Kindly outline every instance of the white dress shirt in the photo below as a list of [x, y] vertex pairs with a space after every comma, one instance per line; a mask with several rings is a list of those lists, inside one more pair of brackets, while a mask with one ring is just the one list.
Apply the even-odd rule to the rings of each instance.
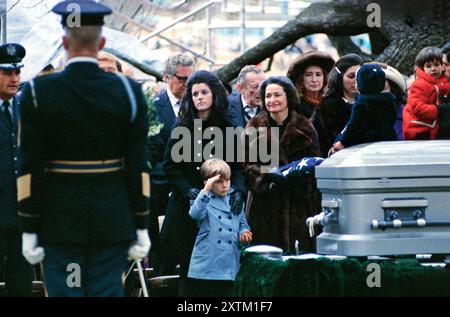
[[179, 99], [173, 95], [169, 88], [167, 86], [167, 93], [171, 104], [176, 117], [177, 119], [178, 117], [178, 115], [180, 107], [180, 99]]

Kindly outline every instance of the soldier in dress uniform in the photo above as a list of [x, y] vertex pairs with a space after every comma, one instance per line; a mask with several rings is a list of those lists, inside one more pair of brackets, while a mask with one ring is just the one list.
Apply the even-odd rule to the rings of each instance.
[[17, 136], [19, 111], [17, 98], [20, 80], [20, 70], [23, 66], [22, 61], [26, 53], [23, 46], [13, 43], [0, 46], [0, 146], [0, 280], [5, 281], [7, 296], [31, 296], [33, 271], [32, 267], [21, 254], [21, 237], [19, 227], [19, 218], [17, 214], [17, 192], [16, 179], [20, 161], [17, 149]]
[[147, 109], [142, 90], [137, 83], [122, 76], [103, 71], [98, 67], [97, 54], [105, 45], [105, 38], [100, 35], [104, 16], [112, 12], [109, 8], [92, 1], [83, 0], [59, 2], [51, 11], [61, 15], [64, 29], [63, 44], [67, 54], [68, 62], [64, 71], [35, 79], [25, 86], [23, 94], [20, 138], [23, 157], [23, 164], [18, 184], [19, 215], [23, 226], [23, 254], [30, 263], [43, 262], [45, 283], [49, 296], [123, 296], [121, 276], [126, 266], [127, 255], [134, 260], [142, 259], [148, 252], [150, 244], [147, 228], [149, 188], [149, 175], [143, 172], [145, 168], [144, 153], [148, 130]]

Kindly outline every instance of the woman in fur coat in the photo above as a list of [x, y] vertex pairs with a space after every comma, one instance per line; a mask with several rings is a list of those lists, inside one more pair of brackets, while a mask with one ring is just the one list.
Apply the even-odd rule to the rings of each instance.
[[[252, 154], [259, 153], [263, 138], [267, 141], [271, 140], [277, 144], [273, 149], [278, 149], [279, 166], [310, 156], [319, 156], [319, 150], [317, 133], [309, 120], [302, 115], [299, 110], [296, 90], [291, 80], [283, 76], [278, 77], [271, 77], [264, 81], [260, 88], [263, 110], [248, 123], [245, 132], [247, 139], [254, 131], [258, 131], [257, 137], [246, 142], [246, 156], [245, 170], [250, 191], [248, 199], [247, 212], [250, 226], [252, 227], [255, 244], [268, 244], [282, 248], [285, 253], [293, 253], [295, 249], [295, 240], [299, 241], [300, 251], [315, 252], [315, 241], [309, 237], [308, 230], [305, 222], [307, 218], [319, 212], [318, 202], [318, 194], [314, 175], [290, 175], [285, 179], [275, 182], [267, 176], [271, 173], [265, 173], [266, 169], [261, 160], [255, 162], [249, 161]], [[279, 128], [278, 138], [270, 128]]]

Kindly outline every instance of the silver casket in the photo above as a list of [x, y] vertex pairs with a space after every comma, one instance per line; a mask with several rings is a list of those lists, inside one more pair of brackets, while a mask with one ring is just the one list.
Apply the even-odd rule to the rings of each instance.
[[450, 254], [450, 141], [400, 141], [363, 144], [340, 151], [324, 161], [320, 166], [316, 167], [316, 175], [318, 187], [322, 194], [322, 218], [319, 223], [323, 226], [323, 231], [317, 238], [317, 253], [351, 256], [364, 256], [418, 254]]

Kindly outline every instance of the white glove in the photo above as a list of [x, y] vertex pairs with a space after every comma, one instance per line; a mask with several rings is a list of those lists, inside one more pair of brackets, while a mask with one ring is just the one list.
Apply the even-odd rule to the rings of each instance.
[[40, 262], [44, 259], [45, 255], [44, 249], [42, 247], [38, 247], [38, 239], [37, 234], [33, 233], [23, 233], [22, 236], [22, 253], [26, 260], [32, 265], [34, 265]]
[[131, 246], [128, 251], [128, 258], [131, 260], [139, 260], [145, 257], [148, 253], [151, 245], [150, 240], [147, 229], [138, 229], [137, 232], [137, 241], [134, 242]]
[[312, 237], [315, 235], [314, 226], [315, 225], [321, 225], [322, 222], [325, 216], [325, 214], [326, 213], [322, 212], [321, 213], [313, 217], [311, 217], [307, 218], [306, 223], [307, 227], [308, 225], [310, 237]]

